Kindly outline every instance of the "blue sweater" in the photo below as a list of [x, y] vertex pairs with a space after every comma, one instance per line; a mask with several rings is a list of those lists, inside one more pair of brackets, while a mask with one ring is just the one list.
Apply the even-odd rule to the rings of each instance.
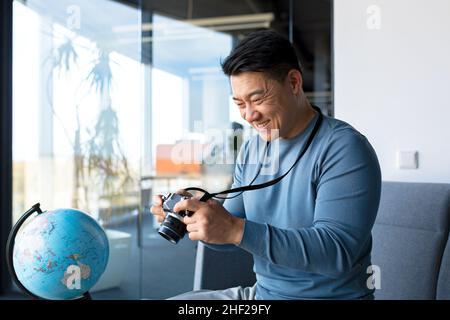
[[[325, 116], [315, 138], [301, 160], [285, 178], [275, 185], [260, 190], [248, 191], [238, 197], [224, 201], [224, 206], [231, 214], [246, 219], [242, 241], [239, 246], [252, 254], [254, 259], [254, 270], [257, 278], [256, 299], [359, 299], [374, 292], [367, 287], [368, 274], [367, 269], [371, 264], [372, 237], [371, 232], [378, 209], [381, 187], [381, 174], [376, 154], [366, 138], [345, 122]], [[253, 184], [263, 183], [281, 175], [291, 167], [305, 143], [317, 119], [317, 114], [305, 130], [292, 139], [279, 139], [278, 152], [273, 142], [268, 150], [269, 157], [264, 161], [279, 165], [278, 170], [263, 169]], [[258, 161], [265, 144], [259, 136], [254, 136], [242, 146], [236, 165], [233, 188], [249, 184], [255, 176], [258, 168]], [[233, 245], [217, 245], [213, 248], [230, 249]]]

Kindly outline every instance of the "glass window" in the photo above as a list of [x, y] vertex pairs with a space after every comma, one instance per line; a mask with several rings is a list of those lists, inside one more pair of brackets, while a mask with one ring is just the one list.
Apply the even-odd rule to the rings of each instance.
[[[231, 184], [235, 157], [243, 137], [236, 138], [235, 128], [243, 128], [244, 138], [252, 134], [231, 98], [229, 80], [222, 74], [220, 63], [242, 37], [254, 30], [272, 28], [292, 39], [303, 62], [305, 87], [308, 95], [323, 109], [331, 110], [329, 64], [329, 3], [309, 1], [308, 8], [294, 1], [189, 0], [183, 1], [138, 1], [82, 0], [75, 1], [14, 0], [13, 58], [13, 221], [38, 201], [43, 209], [73, 207], [87, 212], [99, 222], [107, 232], [111, 246], [110, 260], [104, 276], [92, 292], [94, 297], [111, 299], [166, 298], [192, 289], [196, 245], [186, 237], [175, 246], [157, 234], [158, 224], [149, 212], [152, 195], [163, 194], [196, 185], [213, 192], [227, 188]], [[308, 21], [306, 12], [314, 12], [315, 16]]]
[[[123, 298], [139, 298], [137, 282], [130, 285], [132, 280], [125, 274], [138, 273], [138, 266], [128, 264], [136, 248], [135, 220], [140, 208], [140, 180], [141, 150], [138, 143], [142, 138], [142, 112], [144, 108], [142, 96], [141, 31], [135, 31], [128, 34], [126, 39], [118, 37], [113, 30], [117, 23], [140, 23], [141, 10], [117, 2], [104, 0], [71, 2], [70, 1], [14, 1], [13, 96], [13, 209], [14, 221], [33, 204], [39, 202], [44, 210], [72, 207], [80, 209], [90, 214], [105, 228], [110, 242], [110, 261], [104, 276], [92, 291], [111, 289], [119, 285], [129, 286], [127, 293]], [[98, 12], [108, 12], [100, 16]]]

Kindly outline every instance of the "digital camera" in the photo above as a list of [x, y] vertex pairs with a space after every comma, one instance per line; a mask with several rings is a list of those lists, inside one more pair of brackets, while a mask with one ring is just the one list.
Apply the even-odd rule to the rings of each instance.
[[175, 213], [173, 210], [174, 206], [179, 202], [190, 198], [190, 197], [181, 195], [176, 193], [170, 193], [166, 196], [162, 196], [163, 204], [163, 209], [166, 214], [165, 218], [158, 230], [158, 233], [167, 240], [174, 244], [177, 244], [179, 240], [183, 238], [186, 232], [186, 225], [183, 221], [184, 216], [190, 216], [193, 212], [185, 210]]

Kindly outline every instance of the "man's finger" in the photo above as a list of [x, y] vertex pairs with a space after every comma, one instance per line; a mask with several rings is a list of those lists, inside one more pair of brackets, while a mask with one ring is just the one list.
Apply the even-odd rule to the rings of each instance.
[[195, 223], [196, 221], [194, 217], [185, 216], [183, 219], [183, 222], [187, 225], [189, 225]]
[[164, 211], [163, 211], [162, 207], [158, 206], [152, 206], [150, 209], [151, 213], [157, 215], [165, 215]]
[[193, 197], [193, 195], [192, 194], [188, 192], [183, 189], [179, 189], [176, 193], [181, 195], [189, 197]]
[[195, 212], [196, 211], [202, 207], [206, 203], [201, 202], [197, 199], [193, 198], [178, 202], [173, 208], [175, 212], [178, 212], [183, 210], [187, 210]]
[[162, 206], [162, 199], [161, 195], [156, 195], [154, 196], [153, 197], [153, 204], [157, 206]]
[[198, 228], [196, 224], [194, 223], [190, 224], [187, 224], [186, 229], [189, 232], [194, 232], [198, 231]]
[[195, 231], [188, 233], [189, 239], [194, 241], [198, 240], [202, 240], [201, 237], [200, 233]]

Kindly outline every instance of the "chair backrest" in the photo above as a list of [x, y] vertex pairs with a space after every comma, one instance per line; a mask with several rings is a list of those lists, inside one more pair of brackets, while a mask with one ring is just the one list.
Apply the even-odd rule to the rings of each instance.
[[216, 290], [239, 286], [252, 286], [256, 282], [256, 278], [253, 272], [253, 258], [251, 254], [239, 248], [232, 251], [220, 251], [214, 250], [206, 246], [202, 242], [198, 242], [194, 279], [194, 290], [205, 289]]
[[[437, 286], [441, 263], [448, 237], [450, 216], [450, 184], [387, 182], [383, 182], [381, 198], [378, 214], [373, 231], [372, 263], [380, 268], [381, 276], [381, 288], [375, 291], [375, 299], [436, 299]], [[450, 270], [450, 253], [448, 248], [445, 258], [448, 266], [447, 270]], [[442, 295], [450, 293], [450, 286], [440, 288]]]
[[438, 282], [437, 287], [437, 294], [436, 298], [442, 300], [450, 300], [450, 235], [449, 235], [442, 260], [441, 266], [439, 272]]

